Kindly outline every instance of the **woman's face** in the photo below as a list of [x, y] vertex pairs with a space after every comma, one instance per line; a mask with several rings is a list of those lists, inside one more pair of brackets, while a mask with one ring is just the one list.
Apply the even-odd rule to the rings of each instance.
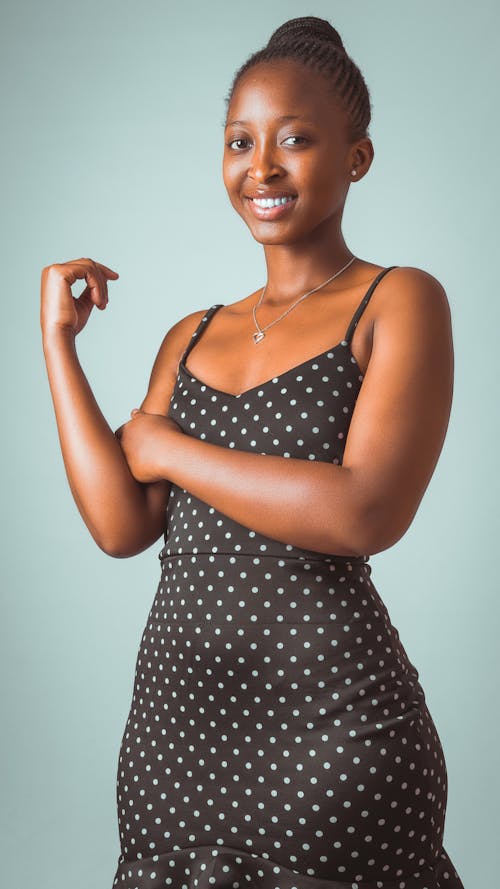
[[[295, 61], [279, 60], [272, 63], [259, 63], [243, 75], [234, 92], [227, 112], [223, 161], [223, 178], [231, 204], [248, 226], [256, 240], [264, 244], [289, 244], [305, 239], [321, 226], [327, 235], [330, 228], [338, 230], [356, 156], [356, 146], [346, 140], [346, 113], [339, 109], [322, 76]], [[269, 209], [260, 209], [252, 199], [259, 196], [293, 197], [288, 203]], [[366, 172], [366, 149], [365, 162], [359, 172]]]

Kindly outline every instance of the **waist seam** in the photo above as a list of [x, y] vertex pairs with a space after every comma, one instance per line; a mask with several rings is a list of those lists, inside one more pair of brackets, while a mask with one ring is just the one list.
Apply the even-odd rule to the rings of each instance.
[[367, 564], [369, 560], [369, 556], [346, 556], [330, 554], [311, 556], [306, 556], [302, 555], [253, 552], [243, 552], [232, 550], [227, 551], [219, 550], [215, 551], [211, 550], [205, 551], [186, 551], [166, 552], [162, 549], [158, 557], [162, 561], [187, 557], [207, 556], [207, 557], [228, 556], [265, 559], [281, 560], [328, 563], [332, 563], [360, 565]]

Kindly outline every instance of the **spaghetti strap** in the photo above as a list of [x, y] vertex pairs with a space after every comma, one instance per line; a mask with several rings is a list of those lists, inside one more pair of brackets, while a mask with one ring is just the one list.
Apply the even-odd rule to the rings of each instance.
[[191, 337], [185, 350], [181, 358], [181, 362], [184, 364], [186, 359], [195, 343], [201, 336], [206, 328], [210, 320], [217, 310], [221, 308], [224, 304], [214, 304], [205, 312], [198, 325]]
[[[383, 269], [376, 277], [370, 286], [356, 310], [349, 324], [343, 342], [350, 343], [352, 336], [362, 314], [367, 305], [372, 294], [381, 279], [391, 270], [399, 267], [395, 265]], [[204, 314], [192, 335], [182, 356], [181, 361], [184, 364], [190, 352], [198, 340], [202, 335], [208, 324], [213, 316], [224, 304], [213, 304]]]
[[352, 318], [347, 330], [345, 337], [344, 342], [350, 343], [352, 337], [355, 329], [363, 312], [366, 307], [373, 292], [381, 279], [391, 270], [400, 267], [395, 265], [383, 269], [377, 276], [371, 284], [367, 292], [358, 306]]

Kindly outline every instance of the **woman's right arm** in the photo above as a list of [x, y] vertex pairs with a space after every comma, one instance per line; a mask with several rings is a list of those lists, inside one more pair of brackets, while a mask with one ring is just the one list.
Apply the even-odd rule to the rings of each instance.
[[[84, 258], [79, 260], [47, 266], [42, 271], [41, 294], [41, 321], [43, 348], [64, 464], [72, 494], [84, 521], [97, 545], [109, 555], [125, 558], [141, 552], [157, 540], [164, 530], [166, 504], [171, 482], [165, 481], [148, 484], [140, 484], [132, 476], [118, 438], [105, 420], [79, 362], [75, 342], [76, 336], [86, 323], [94, 304], [103, 310], [108, 303], [107, 282], [117, 278], [118, 274], [102, 264]], [[144, 403], [155, 404], [146, 408], [155, 412], [167, 411], [175, 376], [175, 356], [185, 338], [185, 325], [179, 322], [165, 339], [151, 376], [150, 389]], [[88, 286], [78, 298], [72, 297], [71, 284], [84, 277]]]

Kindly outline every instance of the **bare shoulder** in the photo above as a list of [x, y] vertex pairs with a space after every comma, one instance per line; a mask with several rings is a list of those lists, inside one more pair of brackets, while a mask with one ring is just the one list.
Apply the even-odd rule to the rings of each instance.
[[378, 294], [374, 305], [380, 310], [378, 314], [381, 319], [393, 313], [401, 313], [401, 317], [406, 315], [414, 319], [420, 319], [423, 324], [431, 327], [433, 323], [443, 323], [452, 319], [448, 297], [444, 287], [438, 279], [425, 270], [415, 267], [400, 266], [393, 269], [383, 277], [377, 288]]
[[175, 384], [179, 367], [179, 362], [195, 330], [208, 309], [201, 309], [190, 313], [179, 320], [167, 331], [161, 343], [152, 368], [147, 394], [140, 408], [153, 413], [167, 414], [171, 397]]
[[371, 319], [371, 351], [369, 362], [374, 358], [376, 350], [388, 354], [388, 349], [393, 350], [397, 341], [403, 357], [415, 351], [422, 361], [440, 364], [453, 364], [453, 339], [451, 311], [447, 293], [439, 280], [427, 271], [414, 267], [401, 266], [394, 268], [382, 277], [375, 290], [366, 311], [367, 318]]

